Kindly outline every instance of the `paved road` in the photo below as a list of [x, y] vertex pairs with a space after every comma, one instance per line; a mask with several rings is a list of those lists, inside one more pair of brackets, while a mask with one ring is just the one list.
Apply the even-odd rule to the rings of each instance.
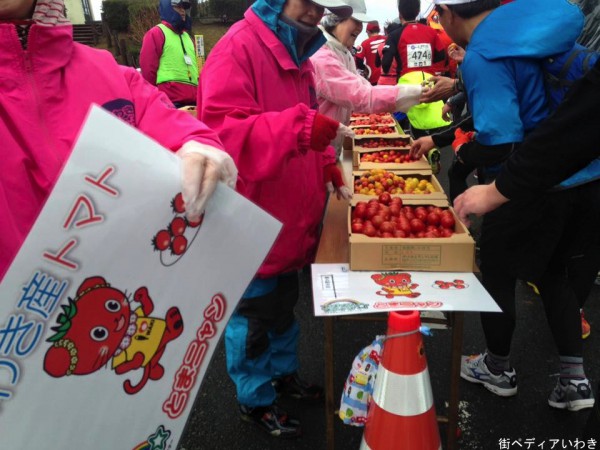
[[[588, 416], [590, 410], [573, 413], [554, 410], [547, 405], [546, 399], [555, 384], [558, 370], [558, 359], [539, 298], [523, 283], [519, 283], [517, 290], [519, 320], [514, 339], [512, 362], [516, 369], [519, 381], [519, 392], [516, 397], [506, 399], [495, 396], [482, 387], [460, 380], [460, 426], [463, 432], [458, 446], [465, 450], [576, 448], [562, 445], [580, 436], [580, 431]], [[323, 405], [305, 405], [286, 401], [281, 404], [302, 421], [304, 434], [297, 440], [283, 441], [272, 438], [238, 418], [235, 396], [235, 389], [226, 372], [224, 348], [221, 341], [216, 351], [197, 398], [184, 435], [180, 443], [180, 450], [325, 450], [325, 415]], [[308, 270], [302, 273], [301, 300], [297, 311], [302, 333], [300, 349], [301, 374], [308, 380], [324, 383], [323, 320], [313, 317], [310, 287], [310, 275]], [[383, 323], [338, 322], [335, 329], [335, 383], [338, 388], [336, 399], [340, 396], [342, 387], [355, 354], [378, 334], [386, 332]], [[445, 413], [445, 402], [448, 397], [450, 335], [449, 331], [439, 331], [424, 339], [437, 413]], [[586, 315], [592, 326], [592, 333], [584, 345], [587, 375], [594, 381], [594, 388], [600, 378], [600, 287], [595, 286], [586, 309]], [[465, 318], [464, 353], [476, 353], [483, 350], [483, 337], [477, 313], [468, 313]], [[336, 419], [335, 440], [337, 449], [359, 449], [363, 429], [346, 426]], [[444, 167], [448, 167], [449, 151], [443, 153]], [[447, 178], [440, 173], [441, 184], [447, 187]]]

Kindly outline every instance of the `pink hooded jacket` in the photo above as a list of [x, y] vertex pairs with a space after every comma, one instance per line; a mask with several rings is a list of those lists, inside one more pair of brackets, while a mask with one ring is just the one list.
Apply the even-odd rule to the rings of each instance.
[[[348, 124], [352, 112], [372, 113], [391, 112], [417, 104], [420, 93], [420, 87], [412, 87], [408, 91], [406, 87], [392, 86], [372, 86], [369, 81], [357, 74], [355, 62], [349, 50], [340, 43], [335, 37], [323, 30], [327, 43], [316, 52], [311, 58], [315, 71], [317, 93], [319, 105], [319, 112], [331, 118], [344, 124]], [[339, 152], [342, 142], [340, 137], [332, 143]], [[404, 99], [402, 104], [396, 104], [401, 91]]]
[[9, 23], [0, 23], [0, 145], [2, 152], [0, 167], [0, 281], [27, 235], [56, 181], [67, 158], [90, 107], [94, 103], [102, 106], [171, 150], [176, 151], [187, 141], [193, 140], [222, 149], [222, 145], [216, 134], [187, 113], [175, 111], [165, 95], [149, 84], [133, 69], [118, 65], [110, 53], [93, 49], [73, 42], [71, 24], [58, 24], [54, 26], [34, 24], [30, 27], [27, 50], [22, 49], [15, 26]]
[[307, 60], [298, 67], [293, 61], [284, 45], [250, 7], [245, 14], [245, 18], [233, 25], [212, 50], [202, 71], [197, 105], [200, 119], [217, 132], [235, 162], [247, 189], [242, 193], [283, 223], [283, 228], [274, 245], [257, 274], [258, 278], [266, 278], [298, 269], [313, 261], [318, 235], [318, 229], [325, 206], [326, 193], [323, 177], [323, 165], [335, 162], [335, 154], [330, 146], [325, 154], [310, 150], [310, 137], [317, 106], [312, 64]]

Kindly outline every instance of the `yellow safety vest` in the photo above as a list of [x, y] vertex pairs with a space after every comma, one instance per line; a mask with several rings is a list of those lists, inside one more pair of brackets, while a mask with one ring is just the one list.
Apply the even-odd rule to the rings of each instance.
[[163, 24], [158, 24], [159, 27], [165, 36], [165, 41], [163, 47], [163, 51], [159, 61], [159, 67], [157, 73], [157, 84], [168, 82], [177, 82], [189, 84], [196, 86], [198, 85], [199, 70], [193, 41], [187, 32], [179, 34]]
[[[442, 120], [442, 109], [444, 104], [443, 100], [431, 103], [424, 103], [413, 106], [406, 113], [411, 124], [415, 129], [424, 130], [430, 130], [447, 126], [451, 123]], [[431, 77], [431, 74], [421, 71], [413, 71], [405, 74], [399, 79], [398, 84], [420, 84]]]

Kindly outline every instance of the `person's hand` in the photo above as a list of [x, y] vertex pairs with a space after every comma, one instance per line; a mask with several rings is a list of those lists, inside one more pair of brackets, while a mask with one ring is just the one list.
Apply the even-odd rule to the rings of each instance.
[[337, 130], [336, 137], [341, 137], [342, 139], [346, 137], [353, 138], [355, 137], [355, 132], [349, 127], [341, 123], [340, 123], [338, 128]]
[[461, 146], [474, 140], [475, 136], [475, 131], [464, 132], [460, 127], [455, 130], [455, 138], [452, 143], [452, 147], [455, 153], [456, 153], [460, 150]]
[[420, 159], [423, 155], [427, 154], [431, 149], [435, 148], [435, 145], [431, 136], [424, 136], [414, 141], [410, 149], [409, 153], [411, 157]]
[[454, 60], [459, 64], [461, 64], [464, 58], [465, 54], [465, 50], [461, 47], [454, 43], [453, 43], [448, 46], [448, 56]]
[[207, 202], [214, 192], [218, 181], [224, 181], [230, 188], [235, 188], [238, 171], [232, 158], [225, 151], [194, 141], [188, 141], [176, 153], [182, 160], [182, 194], [185, 206], [187, 218], [193, 221], [199, 220]]
[[325, 184], [327, 189], [329, 193], [335, 192], [338, 200], [342, 199], [349, 200], [352, 196], [352, 191], [346, 186], [345, 186], [341, 172], [337, 165], [333, 163], [324, 166], [323, 172]]
[[448, 103], [444, 103], [442, 110], [442, 118], [444, 121], [451, 122], [452, 120], [452, 106]]
[[428, 82], [432, 82], [434, 83], [432, 88], [426, 91], [424, 91], [419, 100], [423, 103], [428, 103], [445, 99], [450, 97], [454, 94], [456, 94], [456, 85], [455, 87], [456, 80], [446, 77], [438, 76], [434, 76], [430, 78], [429, 77]]
[[323, 152], [335, 137], [341, 124], [339, 122], [317, 112], [314, 118], [311, 134], [310, 145], [312, 150], [319, 152]]
[[454, 200], [454, 208], [459, 218], [466, 226], [470, 226], [469, 214], [474, 214], [480, 216], [494, 210], [510, 200], [503, 196], [497, 189], [495, 183], [487, 185], [478, 185], [472, 186]]

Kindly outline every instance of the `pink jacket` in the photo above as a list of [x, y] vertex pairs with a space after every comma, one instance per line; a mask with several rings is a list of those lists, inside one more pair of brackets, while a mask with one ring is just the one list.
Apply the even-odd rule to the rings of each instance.
[[[349, 123], [352, 112], [374, 113], [396, 111], [396, 99], [401, 89], [396, 86], [372, 86], [369, 81], [357, 74], [354, 60], [349, 50], [328, 33], [324, 32], [328, 42], [316, 52], [311, 58], [315, 71], [317, 94], [319, 105], [319, 112], [333, 119], [345, 124]], [[339, 139], [332, 144], [339, 150], [343, 142]]]
[[57, 179], [58, 175], [70, 152], [91, 104], [96, 103], [134, 126], [166, 147], [174, 151], [187, 141], [193, 140], [222, 149], [222, 145], [215, 133], [186, 113], [174, 111], [166, 96], [148, 83], [133, 69], [118, 65], [110, 53], [74, 43], [72, 39], [72, 25], [46, 26], [32, 25], [29, 34], [27, 50], [23, 50], [14, 25], [0, 22], [0, 143], [2, 154], [0, 165], [0, 280], [4, 274], [27, 235]]
[[331, 146], [325, 154], [310, 150], [309, 145], [312, 125], [317, 106], [312, 64], [308, 60], [298, 68], [281, 42], [250, 8], [245, 12], [245, 18], [233, 25], [212, 50], [202, 71], [197, 105], [200, 119], [217, 132], [235, 162], [246, 187], [245, 195], [283, 223], [283, 228], [274, 245], [257, 274], [260, 279], [298, 269], [313, 260], [318, 236], [317, 231], [324, 209], [326, 194], [323, 178], [323, 166], [336, 160]]

